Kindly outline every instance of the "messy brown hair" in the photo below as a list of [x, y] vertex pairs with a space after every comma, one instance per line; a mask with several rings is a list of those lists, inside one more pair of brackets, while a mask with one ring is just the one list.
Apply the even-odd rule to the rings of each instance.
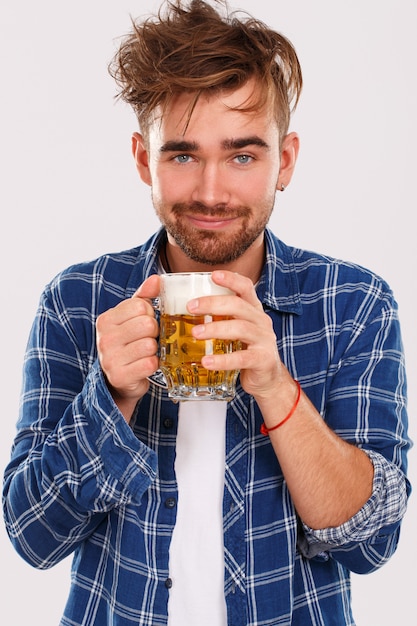
[[146, 137], [149, 124], [156, 109], [160, 107], [162, 113], [173, 97], [182, 92], [195, 94], [194, 105], [201, 94], [235, 90], [254, 77], [259, 88], [248, 103], [239, 108], [243, 110], [259, 110], [265, 103], [272, 102], [281, 138], [287, 133], [291, 114], [297, 104], [302, 86], [301, 68], [294, 47], [287, 38], [246, 13], [228, 10], [227, 0], [213, 0], [218, 10], [203, 0], [166, 0], [156, 15], [149, 17], [140, 22], [132, 20], [133, 30], [123, 40], [109, 67], [110, 74], [114, 77], [120, 89], [118, 96], [131, 105], [138, 119], [141, 130]]

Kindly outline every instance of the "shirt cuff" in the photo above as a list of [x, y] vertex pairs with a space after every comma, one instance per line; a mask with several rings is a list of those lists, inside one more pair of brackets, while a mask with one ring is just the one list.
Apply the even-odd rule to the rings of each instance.
[[349, 543], [361, 543], [368, 540], [379, 532], [384, 527], [399, 522], [405, 514], [407, 503], [407, 489], [405, 477], [401, 470], [376, 451], [364, 450], [371, 460], [374, 467], [373, 490], [371, 497], [355, 515], [340, 526], [315, 530], [301, 522], [304, 537], [299, 541], [301, 550], [304, 555], [311, 557], [321, 552], [345, 545]]
[[83, 413], [89, 417], [90, 429], [94, 431], [93, 438], [95, 442], [93, 446], [93, 456], [95, 447], [99, 462], [96, 458], [96, 463], [100, 466], [97, 470], [105, 482], [112, 484], [117, 480], [119, 504], [134, 499], [140, 501], [141, 496], [155, 478], [157, 462], [155, 452], [137, 438], [116, 405], [108, 389], [99, 364], [96, 360], [89, 373], [82, 396], [84, 406]]

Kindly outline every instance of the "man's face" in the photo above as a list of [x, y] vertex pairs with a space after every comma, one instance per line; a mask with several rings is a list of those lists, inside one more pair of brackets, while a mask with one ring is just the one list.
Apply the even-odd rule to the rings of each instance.
[[200, 97], [186, 126], [187, 116], [192, 96], [185, 94], [178, 96], [160, 120], [156, 119], [149, 128], [147, 151], [148, 169], [154, 207], [161, 222], [166, 228], [170, 242], [177, 246], [195, 262], [216, 266], [232, 262], [261, 240], [273, 208], [280, 167], [279, 134], [276, 122], [268, 109], [255, 113], [237, 111], [230, 108], [245, 104], [253, 89], [253, 84], [249, 83], [231, 94]]

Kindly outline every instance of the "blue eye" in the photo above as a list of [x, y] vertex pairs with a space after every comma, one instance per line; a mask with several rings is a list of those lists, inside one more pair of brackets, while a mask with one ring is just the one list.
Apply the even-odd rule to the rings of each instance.
[[179, 163], [184, 164], [182, 163], [186, 163], [190, 160], [190, 156], [186, 154], [175, 155], [174, 160], [175, 160]]
[[241, 164], [245, 164], [249, 163], [252, 159], [253, 157], [250, 156], [245, 154], [242, 154], [235, 157], [237, 161]]

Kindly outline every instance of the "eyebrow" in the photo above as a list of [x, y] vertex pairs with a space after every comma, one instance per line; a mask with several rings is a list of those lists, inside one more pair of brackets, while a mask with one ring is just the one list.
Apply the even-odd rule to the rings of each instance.
[[[226, 150], [241, 149], [250, 146], [260, 146], [258, 147], [269, 149], [270, 146], [262, 139], [259, 136], [255, 135], [251, 136], [233, 139], [225, 139], [222, 143], [222, 148]], [[191, 152], [199, 150], [199, 145], [196, 141], [176, 140], [169, 140], [160, 147], [160, 153], [171, 152]]]
[[225, 140], [222, 143], [222, 147], [225, 149], [240, 149], [251, 145], [258, 146], [264, 148], [269, 149], [269, 145], [262, 139], [259, 136], [255, 135], [253, 136], [245, 137], [233, 139]]
[[159, 150], [161, 153], [168, 152], [190, 152], [198, 150], [199, 147], [197, 143], [189, 141], [183, 140], [170, 140], [165, 143], [161, 146]]

